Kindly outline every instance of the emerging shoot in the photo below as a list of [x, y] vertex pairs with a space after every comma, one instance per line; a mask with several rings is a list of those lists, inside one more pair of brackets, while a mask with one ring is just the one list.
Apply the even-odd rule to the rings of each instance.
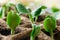
[[[19, 2], [16, 6], [17, 11], [22, 14], [25, 13], [27, 13], [31, 22], [31, 23], [35, 23], [36, 20], [37, 22], [37, 19], [40, 14], [42, 10], [42, 9], [46, 9], [46, 7], [44, 6], [42, 6], [32, 12], [31, 11], [30, 9], [26, 9], [26, 7], [20, 3]], [[35, 21], [34, 20], [35, 17]]]
[[20, 24], [21, 20], [19, 15], [18, 14], [13, 12], [14, 11], [10, 11], [7, 16], [7, 23], [11, 30], [11, 34], [14, 34], [16, 27]]
[[35, 23], [37, 21], [38, 17], [40, 14], [42, 10], [42, 9], [46, 9], [48, 7], [42, 6], [32, 12], [32, 14], [35, 18]]
[[50, 33], [52, 40], [53, 40], [53, 31], [55, 30], [56, 26], [56, 19], [55, 18], [51, 16], [47, 16], [44, 21], [44, 28], [46, 31]]
[[30, 40], [35, 40], [35, 38], [40, 32], [40, 26], [35, 24], [32, 24], [32, 31], [30, 36]]
[[34, 21], [34, 19], [31, 14], [31, 10], [30, 9], [26, 9], [26, 7], [20, 3], [19, 2], [16, 6], [17, 11], [21, 14], [26, 14], [27, 12], [27, 16], [28, 15], [31, 22], [33, 23]]

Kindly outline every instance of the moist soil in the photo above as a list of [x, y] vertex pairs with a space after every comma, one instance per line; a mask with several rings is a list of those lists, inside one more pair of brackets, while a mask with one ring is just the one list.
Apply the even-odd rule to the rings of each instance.
[[[16, 27], [15, 34], [13, 35], [11, 35], [11, 31], [8, 27], [7, 29], [6, 18], [0, 19], [0, 40], [7, 40], [5, 39], [12, 40], [30, 40], [30, 36], [29, 38], [32, 28], [32, 27], [28, 17], [24, 16], [21, 16], [21, 20], [22, 18], [21, 22], [22, 21], [18, 27], [17, 29]], [[51, 40], [50, 34], [44, 30], [43, 26], [41, 30], [41, 31], [38, 36], [36, 36], [35, 40]], [[60, 40], [60, 20], [57, 20], [57, 27], [54, 31], [54, 40]], [[44, 21], [45, 16], [39, 16], [37, 22], [37, 24], [43, 24], [43, 19]], [[6, 39], [3, 38], [7, 37], [6, 38]], [[30, 29], [30, 30], [29, 31], [29, 29]], [[21, 34], [21, 35], [20, 36], [20, 34]], [[9, 37], [10, 37], [10, 38], [9, 39]]]

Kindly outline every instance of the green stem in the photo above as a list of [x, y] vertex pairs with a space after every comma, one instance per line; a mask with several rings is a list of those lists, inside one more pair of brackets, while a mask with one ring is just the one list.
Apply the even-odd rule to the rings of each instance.
[[27, 14], [29, 15], [29, 20], [30, 18], [31, 23], [34, 23], [34, 19], [32, 17], [31, 13]]
[[12, 35], [16, 32], [15, 31], [14, 29], [11, 29], [11, 33]]
[[35, 24], [38, 18], [37, 16], [35, 19]]
[[51, 40], [55, 40], [52, 38], [54, 37], [52, 29], [50, 34], [51, 36]]
[[35, 37], [31, 36], [30, 39], [31, 40], [35, 40]]

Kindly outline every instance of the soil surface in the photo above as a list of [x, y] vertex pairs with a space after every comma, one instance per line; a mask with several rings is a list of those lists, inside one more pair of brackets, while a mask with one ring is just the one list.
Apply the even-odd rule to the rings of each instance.
[[[11, 31], [8, 27], [7, 29], [6, 17], [2, 19], [0, 19], [0, 40], [7, 40], [5, 39], [12, 40], [30, 40], [30, 36], [29, 38], [32, 28], [31, 30], [32, 27], [29, 19], [27, 16], [21, 16], [21, 21], [20, 25], [16, 28], [15, 33], [14, 35], [11, 35]], [[36, 36], [35, 40], [51, 40], [50, 34], [44, 30], [43, 25], [43, 21], [45, 17], [46, 16], [39, 16], [37, 22], [35, 23], [41, 25], [42, 23], [41, 30], [41, 31], [38, 36]], [[60, 20], [57, 20], [57, 27], [54, 31], [54, 40], [60, 40]]]

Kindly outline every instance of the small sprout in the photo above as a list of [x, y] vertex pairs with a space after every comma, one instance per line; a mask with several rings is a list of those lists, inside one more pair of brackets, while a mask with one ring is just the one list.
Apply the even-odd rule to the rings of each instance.
[[56, 7], [52, 7], [52, 11], [55, 12], [56, 12], [60, 11], [60, 9], [59, 9]]
[[32, 24], [34, 21], [34, 19], [31, 14], [31, 10], [30, 9], [26, 9], [26, 7], [20, 3], [19, 2], [16, 6], [17, 11], [22, 14], [24, 13], [25, 15], [27, 12], [27, 16], [28, 14], [30, 21], [31, 19]]
[[29, 18], [32, 24], [33, 22], [34, 24], [34, 19], [32, 15], [30, 14], [28, 14]]
[[35, 24], [32, 24], [32, 31], [30, 36], [30, 40], [35, 40], [35, 38], [40, 32], [40, 26]]
[[7, 16], [7, 23], [11, 30], [11, 34], [14, 34], [16, 27], [20, 24], [21, 20], [19, 15], [18, 14], [13, 12], [14, 11], [10, 11]]
[[44, 21], [44, 28], [46, 31], [50, 33], [52, 40], [53, 40], [53, 31], [55, 30], [56, 26], [56, 19], [55, 18], [51, 16], [47, 16]]
[[4, 16], [4, 9], [2, 8], [0, 8], [0, 18], [3, 18]]
[[28, 11], [25, 7], [25, 6], [20, 3], [19, 2], [16, 6], [17, 11], [20, 13], [28, 13]]
[[48, 7], [42, 6], [32, 12], [33, 17], [35, 17], [35, 21], [37, 21], [38, 16], [39, 16], [42, 10], [42, 9], [46, 9]]
[[[26, 7], [20, 3], [19, 2], [16, 6], [17, 11], [22, 14], [24, 13], [24, 14], [28, 13], [26, 14], [28, 15], [31, 22], [31, 23], [35, 23], [36, 20], [37, 22], [37, 19], [40, 14], [42, 10], [42, 9], [46, 9], [48, 7], [42, 6], [40, 7], [34, 11], [30, 12], [32, 11], [30, 9], [26, 9]], [[35, 17], [35, 21], [34, 20]]]
[[42, 6], [37, 9], [36, 10], [34, 13], [34, 15], [35, 17], [40, 15], [40, 14], [42, 10], [42, 9], [46, 9], [46, 7], [44, 6]]

